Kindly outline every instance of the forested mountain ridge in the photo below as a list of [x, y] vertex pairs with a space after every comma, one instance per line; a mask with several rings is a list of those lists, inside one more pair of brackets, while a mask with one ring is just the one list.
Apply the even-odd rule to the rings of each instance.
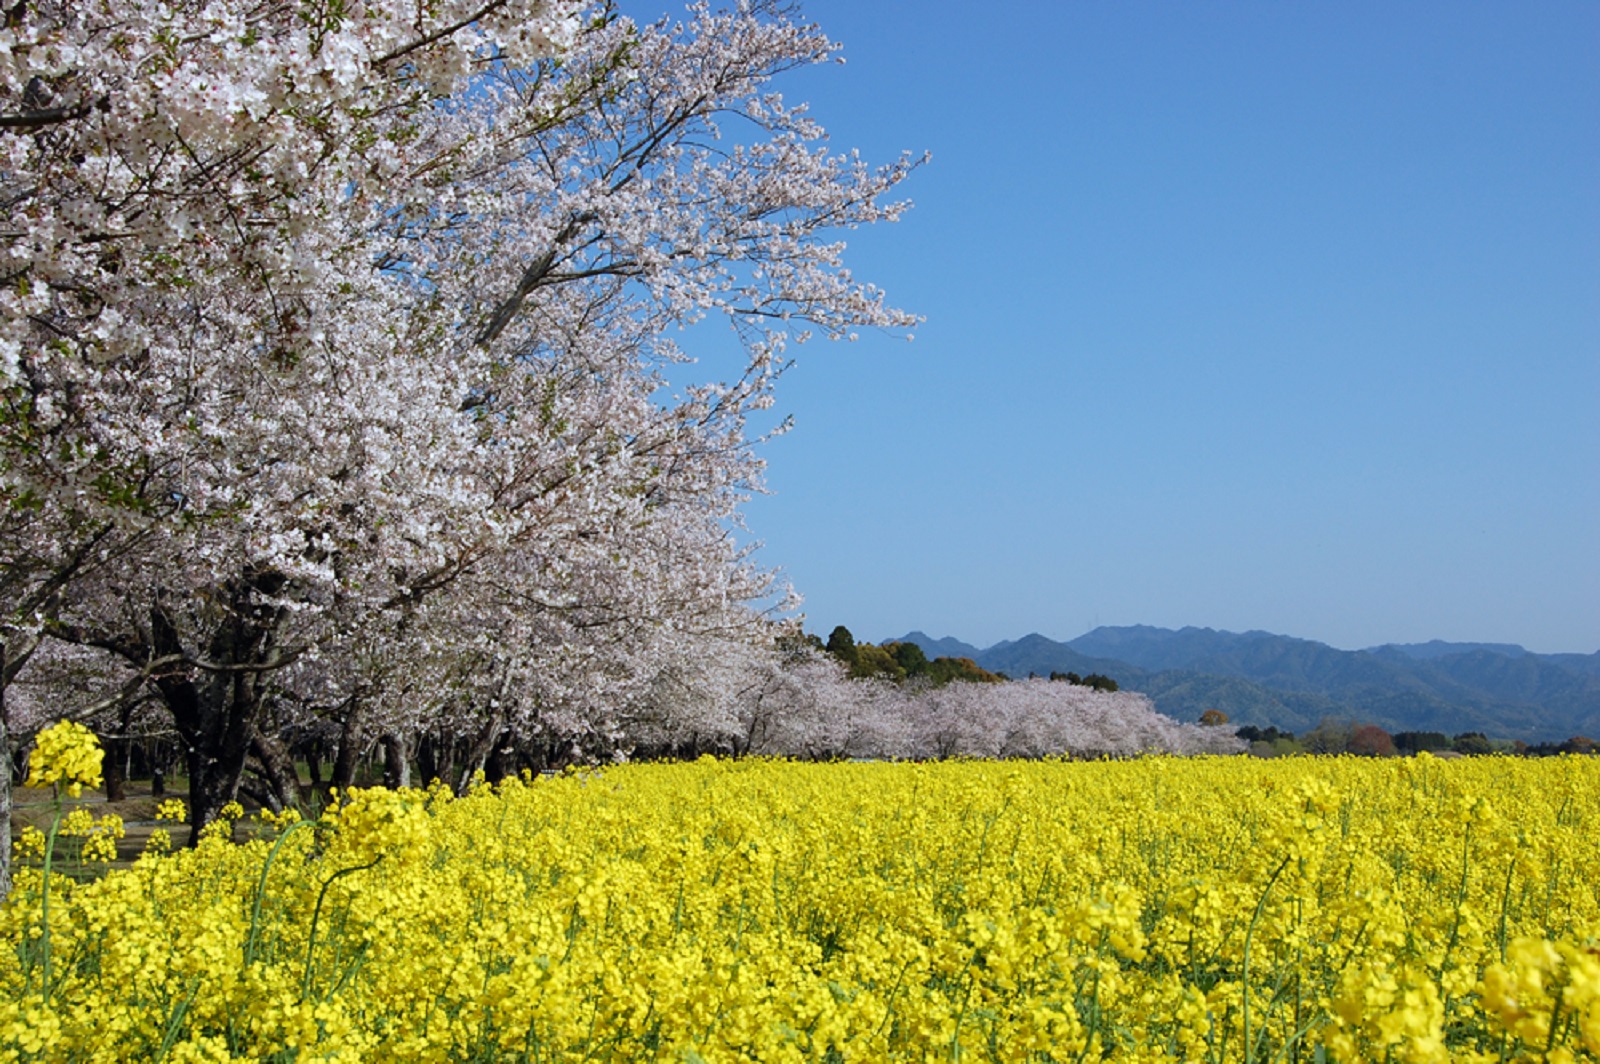
[[[1016, 677], [1060, 671], [1099, 672], [1149, 696], [1161, 713], [1191, 721], [1208, 709], [1222, 709], [1234, 723], [1303, 731], [1327, 716], [1378, 724], [1392, 731], [1481, 731], [1493, 737], [1538, 742], [1600, 732], [1600, 655], [1540, 655], [1510, 644], [1435, 642], [1344, 651], [1319, 642], [1258, 631], [1238, 633], [1191, 627], [1178, 630], [1135, 626], [1099, 628], [1064, 643], [1036, 634], [968, 653], [981, 667]], [[915, 631], [902, 640], [928, 646], [967, 646], [954, 639], [935, 640]]]

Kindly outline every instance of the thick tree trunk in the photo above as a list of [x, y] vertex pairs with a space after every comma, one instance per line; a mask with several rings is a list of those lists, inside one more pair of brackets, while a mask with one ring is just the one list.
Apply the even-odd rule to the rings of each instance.
[[[186, 844], [192, 847], [198, 844], [201, 831], [220, 815], [220, 811], [228, 802], [236, 799], [238, 775], [230, 773], [204, 750], [198, 747], [191, 747], [186, 754], [186, 774], [188, 779], [189, 835]], [[243, 762], [241, 758], [240, 771], [242, 775]]]
[[129, 740], [125, 738], [110, 738], [103, 740], [104, 756], [102, 767], [103, 784], [107, 802], [120, 802], [126, 800], [126, 782], [125, 769], [128, 753]]
[[393, 733], [388, 733], [382, 739], [385, 760], [384, 767], [384, 783], [388, 789], [399, 789], [411, 787], [411, 776], [408, 744], [404, 738]]
[[357, 698], [350, 701], [347, 713], [342, 725], [339, 743], [332, 771], [331, 785], [342, 792], [354, 785], [357, 768], [366, 746], [364, 735], [366, 714], [362, 701]]
[[309, 782], [314, 790], [321, 789], [323, 782], [321, 774], [321, 758], [322, 748], [320, 739], [312, 739], [304, 744], [304, 751], [307, 762]]
[[5, 696], [6, 689], [9, 685], [10, 671], [7, 666], [7, 645], [4, 636], [0, 634], [0, 902], [10, 895], [11, 879], [10, 865], [12, 844], [11, 825], [12, 762]]
[[[236, 800], [262, 706], [262, 695], [268, 674], [289, 662], [279, 654], [274, 640], [285, 611], [261, 602], [281, 590], [283, 579], [272, 574], [254, 574], [229, 587], [224, 618], [212, 629], [202, 663], [155, 675], [154, 682], [184, 743], [189, 779], [189, 846], [196, 845], [203, 828], [218, 817], [224, 806]], [[133, 649], [148, 653], [150, 661], [172, 655], [193, 662], [199, 656], [185, 653], [179, 632], [159, 595], [151, 607], [148, 646]]]
[[0, 902], [8, 896], [11, 888], [11, 861], [12, 843], [11, 820], [13, 780], [22, 778], [22, 766], [11, 748], [8, 712], [5, 694], [14, 679], [40, 644], [39, 635], [18, 636], [14, 633], [9, 637], [0, 629], [0, 758], [4, 760], [0, 765]]
[[426, 787], [436, 782], [446, 782], [452, 778], [453, 759], [452, 755], [454, 744], [452, 740], [448, 740], [436, 731], [430, 731], [423, 734], [418, 741], [417, 750], [418, 769], [421, 780]]
[[278, 811], [300, 807], [302, 796], [297, 771], [288, 751], [282, 742], [275, 736], [266, 734], [257, 728], [252, 739], [252, 751], [262, 768], [262, 774], [272, 793]]
[[103, 766], [104, 788], [108, 802], [120, 802], [126, 799], [126, 783], [132, 761], [135, 743], [130, 737], [134, 710], [137, 703], [130, 699], [125, 701], [120, 709], [117, 731], [114, 735], [103, 738], [104, 757]]
[[488, 757], [503, 730], [504, 711], [496, 708], [490, 714], [468, 748], [457, 773], [455, 788], [457, 794], [464, 795], [469, 790], [478, 771], [484, 768]]
[[493, 742], [484, 766], [486, 778], [490, 783], [498, 784], [508, 776], [516, 774], [516, 754], [510, 733], [502, 731]]

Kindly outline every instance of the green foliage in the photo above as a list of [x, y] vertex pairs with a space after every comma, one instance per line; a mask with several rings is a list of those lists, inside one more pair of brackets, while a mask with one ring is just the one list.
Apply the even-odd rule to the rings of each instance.
[[776, 640], [776, 648], [785, 661], [792, 661], [800, 659], [812, 652], [823, 652], [826, 648], [822, 640], [814, 634], [796, 630], [783, 632]]
[[969, 658], [939, 657], [930, 662], [927, 677], [937, 687], [953, 681], [992, 683], [1004, 682], [1005, 678], [1001, 675], [982, 668]]
[[857, 643], [848, 628], [842, 625], [834, 627], [825, 645], [814, 635], [803, 637], [848, 667], [851, 678], [885, 678], [898, 683], [914, 681], [937, 687], [956, 681], [995, 683], [1004, 681], [1005, 677], [982, 668], [969, 658], [940, 657], [930, 661], [921, 647], [911, 642], [890, 642], [880, 646], [869, 643]]
[[1394, 744], [1398, 751], [1405, 754], [1414, 754], [1424, 750], [1432, 752], [1450, 749], [1450, 740], [1444, 733], [1433, 731], [1405, 731], [1394, 734], [1393, 738]]
[[850, 669], [850, 675], [854, 678], [868, 678], [879, 676], [898, 682], [906, 679], [906, 672], [887, 649], [870, 643], [862, 643], [855, 646], [855, 657]]
[[1097, 673], [1091, 673], [1086, 676], [1081, 676], [1075, 672], [1067, 672], [1063, 673], [1052, 671], [1049, 676], [1050, 680], [1056, 682], [1065, 682], [1075, 685], [1089, 687], [1098, 690], [1109, 692], [1115, 692], [1119, 690], [1119, 685], [1117, 681], [1107, 676]]
[[928, 670], [930, 663], [924, 651], [919, 645], [909, 642], [893, 642], [884, 645], [884, 649], [890, 653], [908, 677], [924, 675]]
[[1252, 743], [1258, 742], [1273, 743], [1281, 740], [1291, 742], [1296, 741], [1294, 733], [1271, 726], [1263, 728], [1247, 725], [1238, 728], [1235, 732], [1236, 736]]
[[852, 634], [845, 626], [839, 625], [833, 629], [826, 643], [825, 648], [828, 653], [848, 665], [854, 665], [857, 655], [856, 643]]
[[1308, 752], [1315, 754], [1339, 754], [1347, 751], [1355, 729], [1352, 723], [1329, 717], [1322, 720], [1317, 726], [1302, 737], [1302, 742]]

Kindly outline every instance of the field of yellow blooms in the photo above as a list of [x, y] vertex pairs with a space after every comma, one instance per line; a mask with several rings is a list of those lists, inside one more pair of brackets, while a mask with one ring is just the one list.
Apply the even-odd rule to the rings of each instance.
[[[1572, 1061], [1600, 1057], [1600, 759], [1448, 761], [1291, 759], [801, 764], [763, 761], [641, 764], [482, 788], [461, 799], [445, 791], [353, 791], [317, 822], [283, 818], [239, 845], [219, 830], [194, 850], [145, 856], [133, 868], [76, 885], [55, 871], [46, 909], [36, 836], [0, 919], [0, 1061], [989, 1061]], [[94, 823], [54, 840], [64, 854], [93, 841]]]

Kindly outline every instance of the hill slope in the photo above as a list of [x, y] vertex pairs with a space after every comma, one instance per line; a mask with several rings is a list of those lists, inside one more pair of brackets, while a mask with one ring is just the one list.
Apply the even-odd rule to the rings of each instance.
[[1538, 655], [1515, 645], [1428, 643], [1345, 651], [1318, 642], [1257, 631], [1236, 633], [1203, 628], [1166, 629], [1135, 626], [1100, 628], [1063, 644], [1036, 633], [979, 651], [954, 639], [935, 640], [917, 631], [903, 638], [933, 653], [953, 644], [963, 647], [983, 667], [1017, 677], [1055, 672], [1102, 673], [1150, 696], [1160, 711], [1181, 720], [1195, 720], [1206, 708], [1222, 709], [1236, 723], [1304, 731], [1326, 716], [1379, 724], [1392, 731], [1481, 731], [1495, 738], [1513, 738], [1533, 742], [1600, 733], [1600, 655]]

